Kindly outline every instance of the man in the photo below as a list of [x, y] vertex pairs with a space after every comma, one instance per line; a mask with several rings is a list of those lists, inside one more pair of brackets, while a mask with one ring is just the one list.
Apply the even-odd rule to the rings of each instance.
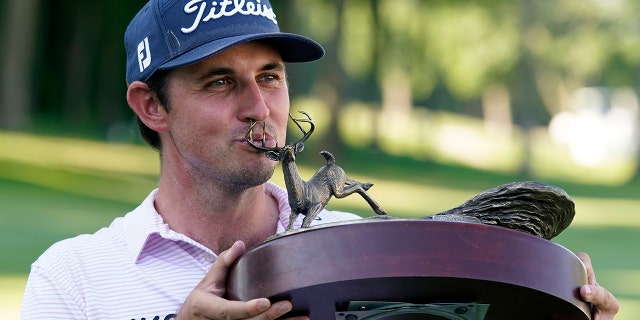
[[[22, 319], [276, 319], [291, 310], [291, 302], [285, 301], [271, 303], [266, 297], [246, 302], [224, 300], [227, 272], [232, 263], [247, 249], [255, 246], [276, 233], [284, 231], [290, 213], [286, 191], [268, 182], [275, 168], [275, 163], [249, 145], [244, 138], [251, 122], [260, 121], [266, 125], [265, 133], [255, 129], [254, 136], [261, 139], [265, 134], [267, 146], [284, 145], [289, 107], [288, 87], [284, 62], [302, 62], [320, 59], [324, 52], [320, 45], [306, 37], [279, 32], [275, 15], [267, 0], [242, 1], [152, 0], [134, 17], [126, 32], [128, 103], [137, 116], [143, 137], [159, 151], [161, 163], [159, 186], [133, 211], [92, 235], [83, 235], [56, 243], [33, 264], [24, 297]], [[611, 294], [596, 285], [594, 280], [581, 289], [583, 297], [599, 307], [595, 317], [610, 319], [617, 310], [617, 303]], [[320, 223], [358, 219], [354, 214], [324, 211], [319, 214]], [[592, 269], [584, 256], [591, 277]]]

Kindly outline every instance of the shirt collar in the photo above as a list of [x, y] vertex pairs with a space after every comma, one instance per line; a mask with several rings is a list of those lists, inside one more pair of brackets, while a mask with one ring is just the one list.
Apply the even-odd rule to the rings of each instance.
[[[178, 233], [170, 229], [164, 222], [161, 216], [156, 210], [154, 204], [158, 189], [154, 189], [139, 206], [125, 216], [123, 222], [124, 234], [127, 245], [134, 260], [134, 264], [138, 262], [145, 252], [145, 248], [150, 241], [157, 240], [158, 236], [171, 241], [182, 241], [190, 243], [212, 253], [211, 250], [198, 243], [186, 236]], [[289, 222], [289, 217], [291, 210], [288, 201], [288, 194], [286, 190], [268, 181], [265, 185], [265, 192], [277, 201], [280, 213], [276, 233], [284, 232]], [[297, 224], [301, 224], [302, 217], [299, 217]]]
[[154, 189], [144, 200], [139, 206], [125, 216], [123, 220], [123, 230], [125, 238], [125, 242], [129, 248], [131, 254], [134, 259], [134, 263], [138, 261], [146, 244], [153, 235], [161, 234], [163, 229], [168, 229], [168, 225], [165, 225], [161, 217], [155, 209], [154, 204], [158, 189]]

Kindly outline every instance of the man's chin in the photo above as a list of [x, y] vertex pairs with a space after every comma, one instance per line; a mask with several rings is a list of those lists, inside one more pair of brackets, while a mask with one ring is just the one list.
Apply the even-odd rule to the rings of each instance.
[[265, 183], [271, 179], [275, 171], [275, 166], [269, 168], [263, 167], [259, 170], [248, 170], [243, 172], [241, 181], [242, 180], [245, 187], [249, 188], [261, 185]]

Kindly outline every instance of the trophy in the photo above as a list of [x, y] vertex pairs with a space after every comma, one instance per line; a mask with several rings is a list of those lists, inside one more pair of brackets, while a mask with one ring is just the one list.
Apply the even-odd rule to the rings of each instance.
[[[296, 169], [295, 159], [314, 130], [313, 121], [307, 113], [300, 111], [306, 117], [299, 119], [289, 116], [304, 135], [299, 141], [280, 147], [265, 147], [264, 142], [256, 144], [251, 137], [257, 122], [252, 121], [246, 135], [247, 142], [271, 159], [281, 162], [292, 211], [287, 230], [270, 238], [241, 256], [232, 267], [227, 282], [227, 294], [230, 299], [243, 301], [266, 296], [272, 301], [291, 300], [294, 309], [284, 317], [308, 314], [312, 319], [361, 320], [429, 320], [558, 319], [591, 320], [591, 306], [580, 299], [579, 287], [588, 281], [583, 263], [572, 252], [550, 241], [570, 224], [575, 214], [574, 201], [560, 188], [537, 182], [512, 182], [485, 191], [452, 209], [422, 218], [403, 219], [390, 216], [366, 191], [374, 184], [349, 179], [329, 151], [321, 152], [327, 163], [305, 182]], [[377, 215], [370, 218], [309, 226], [332, 197], [342, 198], [354, 193], [361, 195]], [[302, 226], [294, 230], [294, 224], [299, 214], [304, 215]], [[305, 123], [311, 127], [307, 130], [302, 127]]]

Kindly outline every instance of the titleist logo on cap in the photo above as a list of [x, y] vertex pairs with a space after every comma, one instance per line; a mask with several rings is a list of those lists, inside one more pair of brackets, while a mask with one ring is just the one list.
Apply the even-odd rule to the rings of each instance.
[[208, 21], [239, 14], [247, 16], [251, 15], [264, 17], [270, 20], [277, 25], [276, 15], [270, 6], [261, 4], [261, 0], [254, 2], [242, 0], [229, 0], [215, 1], [191, 0], [184, 6], [184, 12], [189, 15], [195, 13], [195, 18], [193, 23], [189, 28], [182, 27], [181, 31], [186, 34], [190, 33], [196, 30], [200, 24]]

